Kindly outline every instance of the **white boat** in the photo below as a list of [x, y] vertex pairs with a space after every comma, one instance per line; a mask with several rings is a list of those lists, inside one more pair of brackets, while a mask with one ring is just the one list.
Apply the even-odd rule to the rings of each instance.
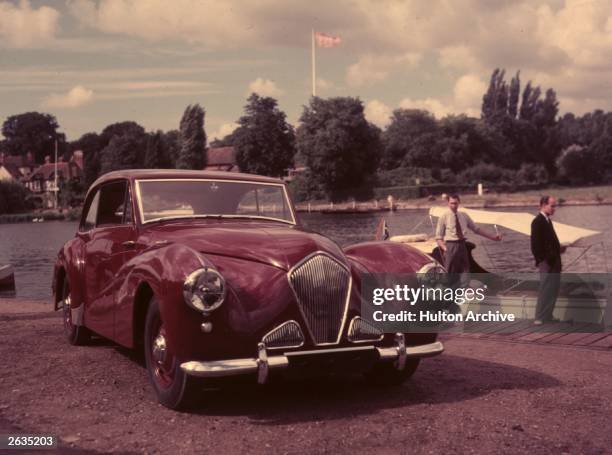
[[[493, 273], [485, 269], [473, 259], [472, 252], [476, 245], [467, 241], [471, 272], [473, 279], [485, 281], [492, 292], [483, 303], [465, 305], [461, 309], [464, 313], [468, 311], [484, 312], [493, 310], [513, 314], [520, 319], [534, 319], [538, 292], [539, 275], [535, 270], [531, 273]], [[612, 295], [609, 274], [572, 274], [562, 273], [560, 294], [555, 306], [554, 317], [564, 321], [572, 321], [585, 324], [599, 324], [603, 326], [612, 326], [612, 308], [608, 308], [608, 301]], [[459, 210], [469, 215], [475, 223], [493, 225], [496, 231], [498, 226], [529, 236], [534, 215], [526, 212], [498, 212], [463, 208]], [[562, 246], [581, 248], [580, 259], [593, 245], [602, 243], [602, 232], [574, 226], [554, 221], [555, 230]], [[422, 233], [391, 236], [385, 222], [381, 220], [375, 237], [380, 240], [384, 239], [409, 245], [443, 262], [437, 243], [433, 235]], [[436, 205], [429, 210], [431, 225], [435, 226], [433, 219], [440, 217], [448, 208]]]

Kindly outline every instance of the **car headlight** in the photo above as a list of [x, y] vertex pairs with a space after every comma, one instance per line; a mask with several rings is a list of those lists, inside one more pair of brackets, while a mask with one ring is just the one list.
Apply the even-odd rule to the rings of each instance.
[[417, 271], [417, 277], [420, 284], [425, 286], [436, 287], [444, 284], [444, 282], [446, 271], [444, 267], [437, 262], [434, 261], [426, 264]]
[[212, 312], [221, 306], [226, 296], [226, 289], [225, 280], [219, 272], [209, 267], [205, 267], [192, 272], [186, 279], [183, 286], [183, 295], [186, 303], [193, 308], [205, 314]]

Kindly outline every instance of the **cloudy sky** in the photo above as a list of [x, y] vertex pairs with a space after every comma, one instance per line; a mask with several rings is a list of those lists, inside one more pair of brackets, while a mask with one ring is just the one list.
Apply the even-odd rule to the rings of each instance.
[[543, 88], [554, 87], [561, 102], [561, 112], [583, 113], [597, 108], [612, 110], [612, 0], [374, 0], [300, 1], [130, 0], [0, 1], [0, 121], [13, 114], [34, 110], [53, 113], [70, 140], [116, 121], [135, 120], [148, 129], [176, 129], [186, 104], [199, 103], [206, 109], [206, 130], [210, 139], [230, 132], [250, 92], [275, 97], [294, 125], [311, 94], [311, 29], [341, 37], [342, 45], [329, 49], [317, 49], [317, 95], [322, 96], [358, 96], [364, 101], [368, 119], [383, 127], [391, 111], [398, 107], [426, 108], [439, 117], [451, 113], [479, 114], [481, 99], [493, 68], [504, 67], [510, 75], [520, 69], [523, 83], [530, 80]]

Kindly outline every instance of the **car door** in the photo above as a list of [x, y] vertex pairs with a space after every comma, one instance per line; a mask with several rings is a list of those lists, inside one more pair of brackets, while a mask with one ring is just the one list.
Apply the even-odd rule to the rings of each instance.
[[85, 272], [88, 304], [85, 309], [85, 318], [87, 326], [96, 332], [106, 337], [114, 339], [114, 327], [115, 295], [121, 284], [122, 278], [120, 271], [125, 262], [134, 254], [134, 248], [136, 233], [133, 221], [128, 181], [124, 180], [119, 180], [106, 183], [100, 187], [95, 227], [90, 231], [85, 243]]

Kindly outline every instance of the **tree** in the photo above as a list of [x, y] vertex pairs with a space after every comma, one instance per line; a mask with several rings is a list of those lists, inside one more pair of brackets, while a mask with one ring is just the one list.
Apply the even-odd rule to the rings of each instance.
[[283, 176], [292, 165], [295, 152], [295, 136], [292, 126], [287, 123], [285, 113], [278, 109], [277, 101], [270, 97], [261, 97], [254, 93], [248, 98], [245, 108], [245, 115], [240, 118], [238, 122], [239, 126], [233, 134], [233, 145], [235, 149], [237, 163], [241, 171], [264, 175], [279, 177]]
[[102, 131], [101, 136], [102, 142], [104, 146], [100, 153], [100, 173], [103, 174], [114, 170], [140, 168], [143, 167], [147, 136], [143, 127], [137, 123], [132, 121], [125, 121], [112, 124], [108, 126]]
[[[413, 109], [396, 109], [391, 116], [391, 122], [382, 135], [383, 148], [382, 163], [382, 168], [387, 169], [395, 169], [403, 163], [415, 166], [420, 166], [421, 158], [418, 154], [415, 145], [421, 136], [435, 136], [438, 132], [438, 124], [432, 114], [426, 111]], [[422, 167], [430, 167], [431, 162]], [[423, 142], [427, 142], [426, 138]]]
[[357, 98], [341, 97], [326, 99], [312, 97], [309, 106], [305, 106], [304, 110], [300, 118], [301, 124], [297, 131], [297, 150], [304, 159], [313, 176], [331, 200], [341, 200], [351, 196], [356, 197], [368, 197], [372, 192], [375, 174], [380, 158], [380, 130], [365, 120], [363, 103]]
[[146, 146], [144, 158], [144, 168], [157, 169], [164, 167], [165, 161], [164, 153], [163, 132], [159, 130], [155, 133], [147, 134]]
[[45, 156], [54, 156], [54, 142], [57, 138], [61, 148], [60, 153], [63, 154], [64, 150], [65, 136], [57, 132], [58, 124], [54, 116], [37, 112], [29, 112], [8, 117], [3, 124], [2, 129], [2, 133], [6, 139], [4, 142], [4, 149], [13, 155], [20, 155], [24, 156], [31, 151], [37, 163], [43, 163]]
[[177, 169], [203, 169], [206, 164], [205, 146], [206, 144], [206, 135], [204, 129], [204, 124], [205, 110], [198, 104], [187, 106], [180, 122], [180, 151], [176, 163]]
[[541, 93], [540, 86], [533, 88], [530, 80], [526, 85], [523, 92], [520, 110], [519, 113], [519, 118], [523, 120], [531, 121], [536, 111], [536, 106]]
[[134, 136], [143, 136], [146, 134], [144, 128], [136, 122], [132, 121], [123, 121], [121, 122], [114, 123], [105, 127], [101, 134], [104, 146], [108, 145], [113, 138], [119, 136], [129, 135]]
[[101, 157], [101, 173], [104, 174], [116, 170], [137, 168], [142, 167], [142, 161], [140, 158], [140, 152], [144, 147], [144, 136], [129, 134], [119, 136], [114, 136], [106, 147], [102, 150]]
[[83, 150], [84, 182], [85, 188], [88, 188], [100, 175], [100, 167], [101, 169], [100, 158], [101, 152], [105, 145], [103, 138], [96, 133], [86, 133], [77, 140], [71, 143], [72, 150]]
[[520, 91], [520, 71], [517, 71], [516, 75], [511, 79], [509, 90], [508, 103], [508, 115], [512, 118], [518, 118], [518, 110]]
[[504, 82], [505, 70], [497, 68], [492, 73], [489, 86], [487, 91], [483, 97], [482, 108], [482, 118], [488, 122], [495, 122], [498, 117], [507, 115], [508, 109], [508, 87], [505, 81]]
[[163, 148], [164, 152], [164, 161], [165, 165], [169, 168], [175, 168], [176, 164], [180, 151], [180, 134], [178, 130], [170, 130], [162, 135]]

